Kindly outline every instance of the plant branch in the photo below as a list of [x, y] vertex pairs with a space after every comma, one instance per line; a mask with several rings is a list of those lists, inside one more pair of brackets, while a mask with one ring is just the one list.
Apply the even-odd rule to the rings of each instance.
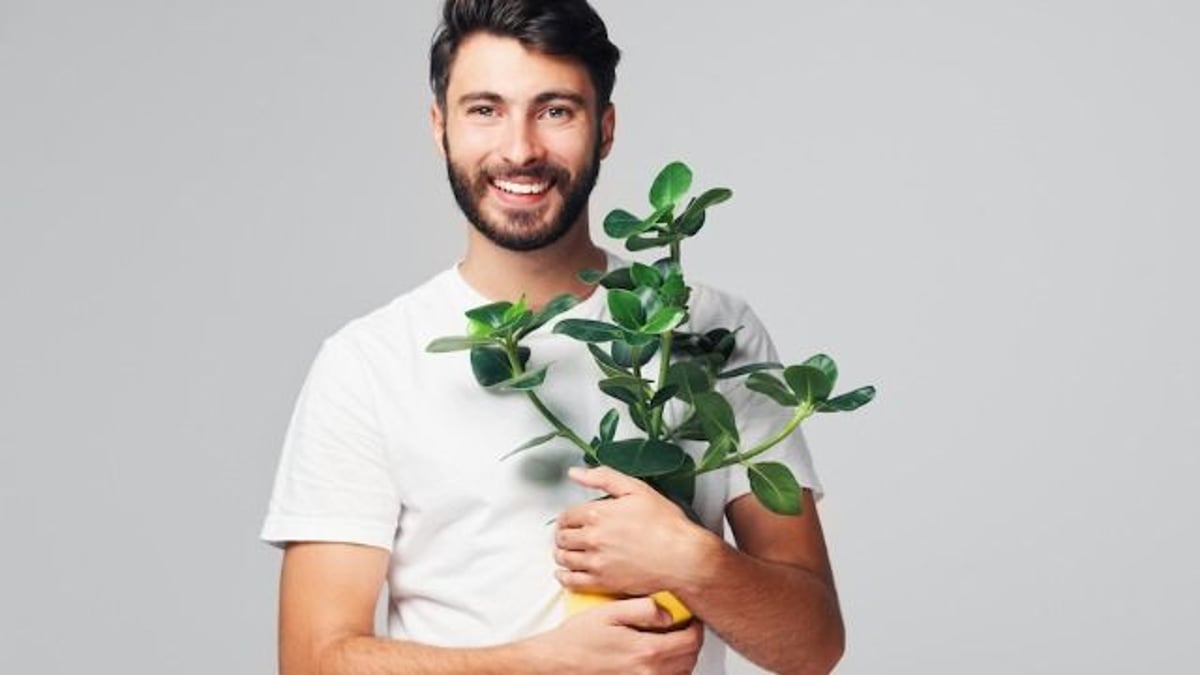
[[[534, 391], [527, 389], [524, 393], [538, 411], [559, 433], [577, 446], [588, 456], [596, 458], [595, 449], [564, 423], [544, 404]], [[517, 354], [517, 346], [516, 341], [511, 339], [505, 341], [503, 347], [515, 377], [525, 373]]]
[[595, 459], [595, 449], [593, 448], [560, 420], [541, 400], [533, 391], [526, 391], [525, 393], [533, 405], [554, 428], [558, 430], [561, 435], [569, 440], [581, 449], [587, 455]]
[[796, 413], [781, 430], [771, 437], [747, 451], [735, 454], [723, 460], [717, 465], [696, 471], [697, 475], [736, 464], [743, 464], [755, 457], [765, 452], [784, 440], [788, 436], [806, 419], [814, 413], [813, 405], [805, 403], [797, 407]]

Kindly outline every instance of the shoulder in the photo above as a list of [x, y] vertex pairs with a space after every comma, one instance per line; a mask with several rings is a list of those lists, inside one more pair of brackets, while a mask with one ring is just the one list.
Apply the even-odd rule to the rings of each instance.
[[700, 332], [717, 327], [725, 327], [732, 330], [741, 327], [752, 332], [763, 332], [763, 325], [747, 300], [736, 294], [701, 282], [688, 281], [692, 290], [689, 302], [689, 310], [691, 329]]
[[444, 334], [461, 332], [463, 322], [460, 299], [455, 296], [458, 290], [452, 277], [452, 267], [428, 279], [419, 285], [397, 296], [387, 303], [364, 314], [348, 320], [325, 339], [326, 348], [357, 352], [360, 357], [370, 360], [373, 355], [408, 351], [414, 349], [424, 350], [425, 345], [434, 338]]

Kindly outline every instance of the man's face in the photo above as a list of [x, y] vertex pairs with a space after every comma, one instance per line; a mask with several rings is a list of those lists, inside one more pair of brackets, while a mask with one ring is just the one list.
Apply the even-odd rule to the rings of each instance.
[[607, 155], [611, 143], [613, 120], [611, 107], [598, 117], [595, 91], [585, 66], [573, 60], [548, 55], [526, 48], [518, 40], [479, 33], [461, 42], [450, 72], [444, 111], [435, 104], [433, 112], [434, 133], [445, 154], [448, 175], [457, 202], [474, 226], [490, 240], [506, 249], [524, 251], [545, 247], [564, 236], [576, 223], [586, 223], [586, 203], [598, 175], [600, 159]]

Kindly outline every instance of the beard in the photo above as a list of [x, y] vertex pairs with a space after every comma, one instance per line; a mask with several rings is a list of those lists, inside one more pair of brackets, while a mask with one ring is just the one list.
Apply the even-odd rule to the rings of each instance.
[[[601, 146], [599, 140], [594, 146], [590, 163], [573, 179], [570, 172], [560, 165], [549, 162], [518, 168], [506, 166], [483, 167], [472, 175], [467, 169], [455, 165], [451, 158], [448, 136], [443, 134], [447, 174], [456, 202], [474, 228], [498, 246], [513, 251], [532, 251], [551, 245], [567, 234], [583, 213], [599, 175]], [[551, 203], [545, 203], [532, 209], [502, 209], [499, 215], [488, 217], [483, 212], [482, 205], [495, 179], [503, 180], [530, 179], [537, 182], [551, 182], [551, 189], [559, 194], [562, 203], [555, 212]]]

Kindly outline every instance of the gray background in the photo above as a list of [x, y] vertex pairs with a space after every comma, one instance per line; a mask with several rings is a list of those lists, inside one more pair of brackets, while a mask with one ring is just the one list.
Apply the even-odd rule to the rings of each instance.
[[[596, 1], [626, 57], [618, 79], [618, 141], [594, 198], [596, 216], [615, 206], [641, 208], [650, 178], [670, 158], [686, 159], [703, 187], [724, 183], [738, 193], [685, 253], [691, 274], [751, 299], [790, 362], [824, 349], [840, 360], [846, 384], [877, 383], [881, 398], [856, 416], [815, 418], [808, 431], [829, 494], [822, 507], [850, 633], [841, 673], [1196, 673], [1195, 627], [1200, 625], [1196, 502], [1200, 324], [1196, 317], [1200, 91], [1199, 6], [1181, 1], [661, 2]], [[0, 532], [0, 672], [260, 673], [273, 671], [277, 552], [255, 542], [289, 411], [321, 338], [451, 263], [460, 254], [463, 231], [427, 130], [426, 53], [436, 2], [112, 2], [0, 0]]]

